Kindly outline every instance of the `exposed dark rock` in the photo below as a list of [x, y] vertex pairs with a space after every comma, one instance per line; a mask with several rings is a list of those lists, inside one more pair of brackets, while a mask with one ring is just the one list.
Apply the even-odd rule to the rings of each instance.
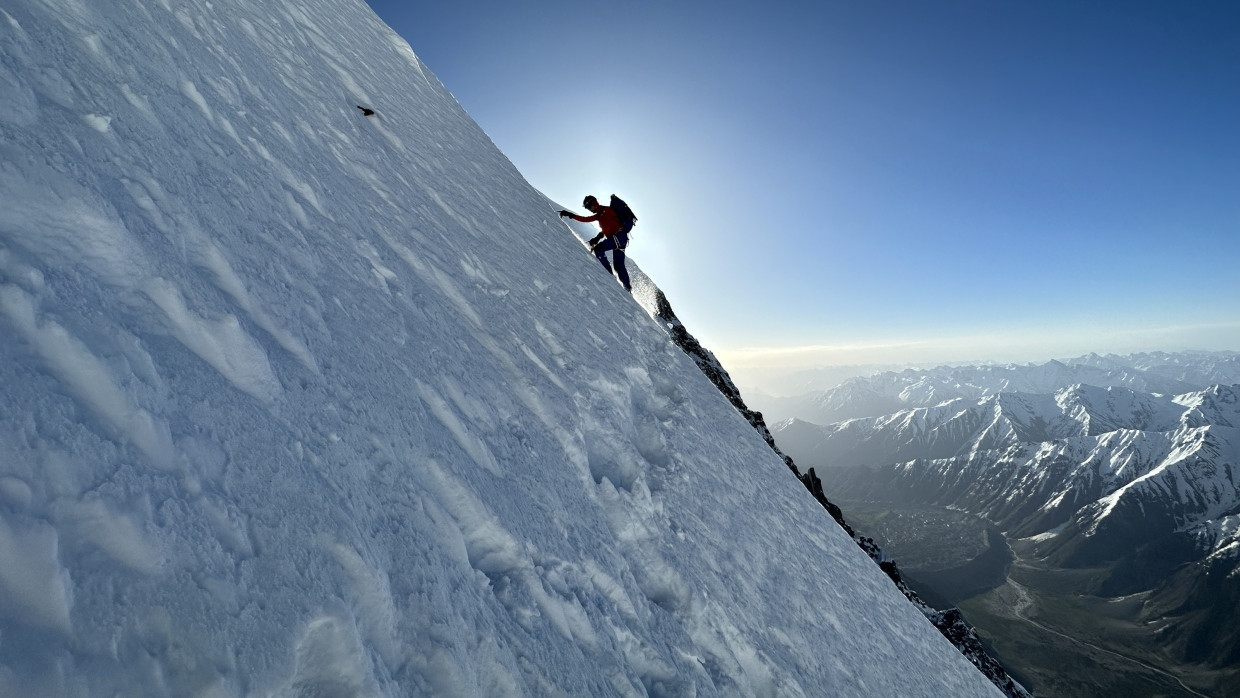
[[1027, 696], [1031, 695], [1023, 686], [1010, 677], [1000, 664], [987, 653], [972, 627], [967, 622], [959, 610], [954, 607], [945, 611], [935, 611], [927, 616], [943, 635], [965, 654], [968, 659], [1002, 691], [1009, 696]]

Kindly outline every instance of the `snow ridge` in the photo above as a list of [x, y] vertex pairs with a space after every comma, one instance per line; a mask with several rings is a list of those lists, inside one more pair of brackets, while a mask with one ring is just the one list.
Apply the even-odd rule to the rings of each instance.
[[1030, 694], [992, 657], [958, 609], [940, 611], [925, 603], [905, 581], [895, 561], [869, 537], [859, 535], [845, 520], [842, 510], [826, 498], [821, 481], [812, 467], [803, 475], [792, 458], [780, 451], [761, 414], [750, 410], [746, 405], [738, 389], [716, 357], [693, 337], [675, 315], [665, 295], [641, 275], [643, 283], [638, 287], [637, 295], [645, 308], [667, 329], [670, 337], [697, 364], [699, 368], [746, 419], [831, 516], [883, 571], [895, 585], [959, 651], [1006, 695], [1012, 698], [1027, 698]]

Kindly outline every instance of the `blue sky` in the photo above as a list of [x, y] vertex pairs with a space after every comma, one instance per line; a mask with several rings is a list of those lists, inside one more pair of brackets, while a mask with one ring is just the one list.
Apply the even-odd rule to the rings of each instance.
[[585, 193], [623, 195], [642, 217], [629, 255], [662, 286], [687, 326], [734, 370], [765, 364], [905, 363], [986, 359], [1034, 361], [1089, 352], [1240, 348], [1240, 4], [1232, 2], [1018, 2], [1005, 0], [925, 2], [486, 2], [418, 3], [370, 0], [371, 8], [400, 33], [535, 187], [576, 210]]

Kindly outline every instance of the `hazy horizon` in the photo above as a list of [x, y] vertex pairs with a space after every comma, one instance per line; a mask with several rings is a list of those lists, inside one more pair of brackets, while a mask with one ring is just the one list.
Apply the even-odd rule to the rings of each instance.
[[[1090, 355], [1127, 357], [1141, 354], [1168, 353], [1237, 354], [1238, 350], [1227, 348], [1184, 347], [1174, 348], [1146, 348], [1126, 350], [1097, 350], [1046, 352], [1013, 352], [1009, 355], [973, 356], [963, 353], [953, 356], [928, 350], [923, 359], [900, 358], [899, 346], [892, 345], [890, 358], [884, 358], [883, 347], [874, 347], [867, 353], [864, 349], [807, 348], [802, 352], [783, 350], [750, 350], [748, 354], [727, 351], [715, 352], [738, 386], [748, 393], [756, 391], [772, 397], [791, 397], [828, 389], [849, 378], [891, 371], [935, 368], [941, 366], [1040, 365], [1055, 361], [1069, 361]], [[840, 360], [833, 363], [825, 361], [814, 362], [809, 358], [815, 355], [817, 349], [819, 356], [838, 356]], [[780, 362], [781, 358], [800, 355], [798, 359]]]

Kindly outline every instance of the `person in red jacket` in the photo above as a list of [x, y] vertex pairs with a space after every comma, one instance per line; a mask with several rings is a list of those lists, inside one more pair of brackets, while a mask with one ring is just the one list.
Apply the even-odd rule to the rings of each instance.
[[[628, 231], [624, 230], [618, 215], [611, 207], [601, 205], [594, 196], [588, 194], [583, 201], [583, 206], [595, 215], [587, 217], [579, 216], [566, 210], [558, 212], [561, 217], [570, 217], [580, 222], [598, 222], [602, 231], [588, 242], [590, 248], [607, 271], [615, 275], [627, 291], [631, 292], [630, 280], [625, 265], [625, 251], [628, 241]], [[612, 264], [608, 262], [606, 255], [608, 251], [612, 251]]]

